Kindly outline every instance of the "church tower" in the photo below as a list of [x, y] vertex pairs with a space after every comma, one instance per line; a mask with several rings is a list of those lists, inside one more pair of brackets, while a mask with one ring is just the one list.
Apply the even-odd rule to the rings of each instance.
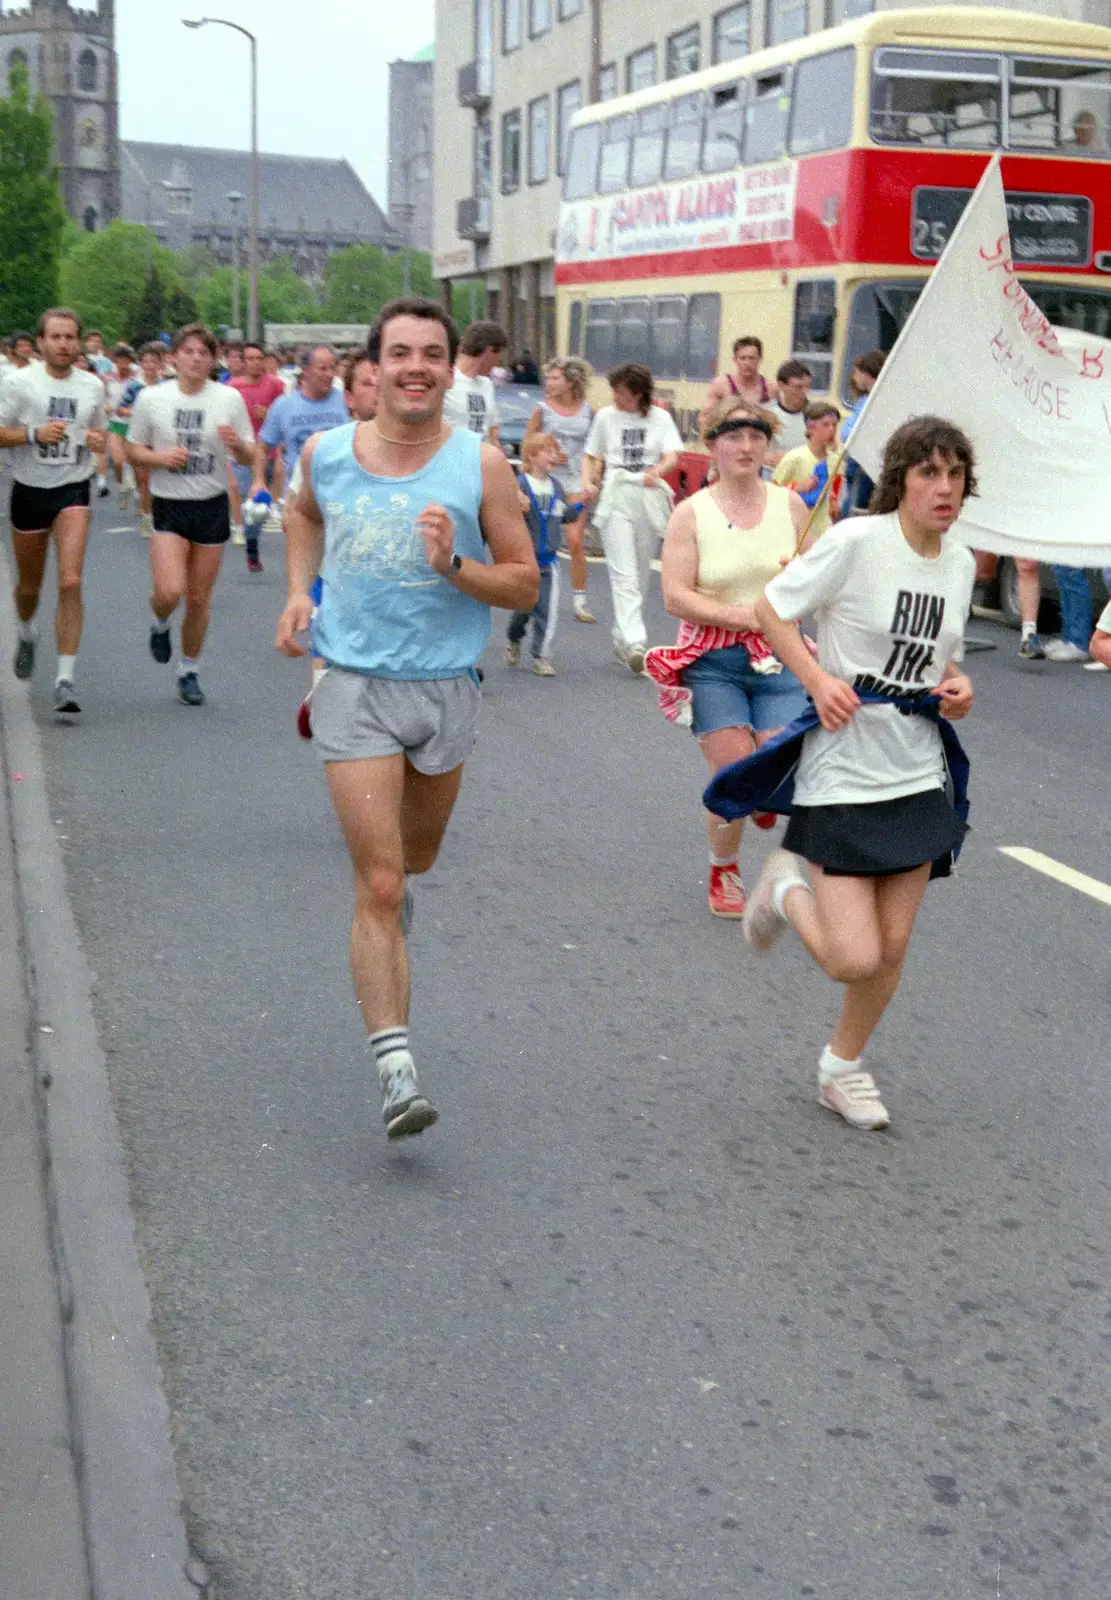
[[87, 231], [99, 231], [120, 214], [120, 169], [117, 64], [114, 42], [114, 0], [31, 0], [21, 9], [0, 12], [0, 92], [6, 93], [10, 65], [21, 60], [28, 68], [32, 92], [42, 92], [51, 104], [55, 122], [55, 151], [64, 203], [71, 218]]

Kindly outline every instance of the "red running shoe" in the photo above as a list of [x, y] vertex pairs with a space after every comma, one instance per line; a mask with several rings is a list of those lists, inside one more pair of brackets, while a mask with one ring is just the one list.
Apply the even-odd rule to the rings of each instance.
[[768, 830], [773, 829], [779, 819], [777, 813], [762, 811], [752, 812], [752, 820], [755, 826], [763, 830]]
[[746, 904], [744, 890], [737, 864], [733, 863], [727, 866], [711, 864], [708, 897], [710, 912], [716, 916], [729, 919], [739, 919], [743, 917]]
[[310, 702], [307, 697], [299, 706], [296, 720], [298, 736], [302, 739], [310, 742], [313, 737], [311, 722]]

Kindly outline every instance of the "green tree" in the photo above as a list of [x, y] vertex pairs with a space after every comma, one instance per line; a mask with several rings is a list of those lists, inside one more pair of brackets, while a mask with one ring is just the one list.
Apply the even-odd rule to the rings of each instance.
[[[296, 273], [288, 256], [265, 263], [259, 273], [259, 309], [261, 322], [310, 322], [322, 320], [319, 300], [312, 287]], [[196, 285], [196, 299], [203, 320], [212, 328], [227, 327], [233, 325], [233, 273], [231, 267], [221, 267]], [[241, 325], [246, 326], [247, 290], [247, 275], [245, 267], [240, 268], [240, 309]]]
[[322, 319], [329, 322], [348, 323], [370, 323], [382, 305], [403, 293], [408, 262], [409, 292], [415, 295], [436, 296], [437, 286], [432, 278], [430, 256], [415, 249], [388, 255], [376, 246], [357, 245], [338, 252], [329, 258], [324, 269]]
[[485, 315], [485, 285], [484, 280], [476, 278], [465, 280], [456, 280], [452, 282], [451, 313], [461, 331], [472, 321], [483, 319]]
[[193, 319], [197, 310], [185, 287], [175, 255], [159, 244], [154, 233], [143, 225], [117, 221], [98, 234], [84, 234], [63, 259], [61, 269], [61, 296], [90, 324], [101, 327], [108, 342], [126, 338], [136, 341]]
[[48, 102], [41, 96], [31, 97], [27, 67], [18, 63], [9, 71], [9, 96], [0, 102], [0, 325], [5, 331], [34, 325], [42, 311], [59, 301], [59, 261], [66, 218], [53, 159], [53, 121]]

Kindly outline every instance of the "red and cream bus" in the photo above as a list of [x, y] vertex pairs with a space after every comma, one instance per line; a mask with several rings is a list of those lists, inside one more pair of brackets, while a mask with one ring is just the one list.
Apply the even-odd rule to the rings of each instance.
[[[1052, 322], [1111, 338], [1111, 29], [1000, 9], [953, 7], [884, 12], [581, 111], [571, 129], [556, 255], [558, 348], [585, 357], [599, 375], [619, 360], [649, 365], [690, 443], [709, 379], [731, 368], [732, 340], [750, 332], [763, 339], [767, 374], [791, 355], [814, 373], [814, 391], [848, 399], [848, 376], [856, 354], [893, 343], [992, 152], [1001, 147], [1015, 260], [1027, 288]], [[962, 330], [956, 327], [941, 362], [959, 361]]]

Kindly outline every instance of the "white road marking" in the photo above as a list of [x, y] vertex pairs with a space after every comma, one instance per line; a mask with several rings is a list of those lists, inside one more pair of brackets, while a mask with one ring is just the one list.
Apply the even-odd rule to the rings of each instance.
[[999, 847], [1002, 854], [1069, 887], [1087, 895], [1105, 905], [1111, 906], [1111, 886], [1034, 850], [1024, 847]]

